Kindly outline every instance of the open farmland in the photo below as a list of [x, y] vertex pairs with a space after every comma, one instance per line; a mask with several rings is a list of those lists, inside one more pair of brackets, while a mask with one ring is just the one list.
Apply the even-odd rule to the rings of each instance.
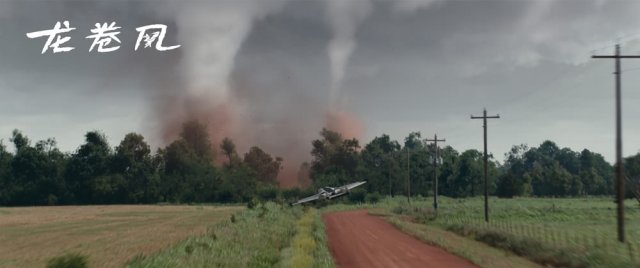
[[76, 252], [88, 256], [90, 267], [121, 267], [136, 255], [152, 253], [184, 239], [190, 235], [204, 233], [208, 227], [222, 220], [228, 220], [231, 214], [243, 208], [235, 206], [170, 206], [148, 205], [116, 205], [112, 206], [79, 206], [0, 208], [0, 267], [43, 267], [48, 259], [69, 252]]

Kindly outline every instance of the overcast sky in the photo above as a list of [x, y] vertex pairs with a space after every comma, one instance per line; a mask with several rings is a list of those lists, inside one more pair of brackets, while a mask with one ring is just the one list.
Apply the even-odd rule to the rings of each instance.
[[[54, 136], [62, 150], [72, 152], [81, 144], [86, 130], [103, 130], [113, 147], [130, 131], [142, 133], [154, 147], [163, 145], [162, 122], [173, 110], [163, 108], [167, 99], [188, 92], [196, 97], [204, 91], [228, 92], [246, 106], [240, 115], [256, 127], [250, 142], [266, 147], [289, 140], [307, 141], [305, 151], [324, 123], [324, 109], [334, 102], [360, 120], [365, 128], [361, 138], [364, 144], [383, 132], [400, 141], [411, 131], [421, 131], [423, 138], [437, 134], [458, 150], [482, 149], [482, 121], [469, 119], [470, 114], [480, 115], [485, 107], [491, 115], [498, 113], [502, 119], [489, 121], [489, 151], [501, 159], [512, 145], [524, 143], [536, 147], [547, 138], [575, 150], [586, 148], [602, 154], [610, 162], [614, 157], [614, 61], [589, 59], [592, 54], [612, 54], [616, 42], [622, 44], [622, 53], [640, 55], [640, 1], [608, 0], [521, 1], [339, 0], [349, 4], [335, 4], [329, 0], [181, 1], [59, 1], [0, 0], [0, 138], [7, 144], [13, 129], [20, 129], [34, 141]], [[640, 146], [640, 60], [623, 60], [623, 131], [625, 155], [636, 154]], [[41, 53], [46, 38], [28, 39], [25, 33], [49, 29], [64, 19], [78, 29], [69, 33], [74, 50], [67, 53]], [[121, 26], [121, 49], [110, 53], [88, 52], [92, 41], [85, 38], [95, 23], [112, 22]], [[137, 27], [157, 23], [167, 24], [168, 30], [165, 45], [183, 45], [179, 49], [161, 52], [150, 49], [133, 52]]]

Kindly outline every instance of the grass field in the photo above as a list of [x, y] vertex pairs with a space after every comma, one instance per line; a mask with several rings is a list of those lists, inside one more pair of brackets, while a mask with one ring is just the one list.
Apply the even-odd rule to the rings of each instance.
[[44, 267], [48, 259], [65, 253], [76, 252], [87, 256], [90, 267], [122, 267], [133, 257], [140, 254], [148, 254], [158, 251], [186, 238], [191, 235], [205, 233], [208, 227], [222, 220], [229, 220], [231, 214], [244, 209], [237, 206], [171, 206], [149, 205], [116, 205], [112, 206], [77, 206], [0, 208], [0, 267]]
[[369, 207], [373, 212], [384, 216], [401, 230], [446, 249], [484, 267], [533, 267], [537, 266], [514, 255], [520, 255], [543, 265], [578, 267], [640, 267], [640, 207], [635, 200], [627, 200], [626, 208], [627, 244], [616, 243], [615, 203], [609, 198], [569, 198], [563, 199], [541, 198], [490, 199], [490, 223], [484, 223], [482, 198], [453, 199], [444, 197], [440, 199], [440, 208], [437, 214], [431, 209], [431, 198], [413, 198], [409, 205], [404, 197], [384, 198], [380, 203], [362, 206], [333, 204], [320, 210], [283, 206], [272, 203], [262, 204], [249, 210], [236, 206], [87, 206], [0, 208], [0, 267], [43, 267], [49, 259], [67, 253], [78, 253], [88, 256], [90, 267], [122, 267], [128, 264], [134, 267], [201, 267], [205, 266], [234, 267], [294, 267], [302, 263], [311, 267], [333, 267], [320, 214], [324, 212]]
[[393, 214], [409, 216], [414, 222], [453, 232], [501, 248], [506, 249], [546, 265], [582, 267], [633, 267], [640, 266], [640, 208], [636, 200], [629, 200], [625, 203], [626, 213], [626, 226], [627, 244], [617, 243], [615, 212], [616, 204], [609, 198], [524, 198], [506, 199], [490, 198], [490, 223], [484, 223], [483, 199], [479, 197], [464, 199], [441, 198], [439, 210], [437, 214], [431, 208], [432, 198], [414, 198], [409, 205], [405, 198], [386, 199], [375, 207], [382, 208]]
[[296, 267], [333, 267], [333, 263], [327, 247], [324, 229], [317, 210], [311, 209], [304, 211], [302, 207], [293, 207], [278, 205], [270, 202], [235, 214], [232, 220], [222, 222], [209, 228], [205, 234], [191, 237], [149, 256], [140, 256], [130, 263], [130, 267]]

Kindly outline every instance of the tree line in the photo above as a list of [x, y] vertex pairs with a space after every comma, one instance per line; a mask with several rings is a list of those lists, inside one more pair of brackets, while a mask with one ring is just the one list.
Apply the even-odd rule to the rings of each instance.
[[[289, 200], [313, 193], [316, 187], [341, 185], [353, 181], [368, 180], [363, 188], [371, 195], [407, 195], [409, 179], [412, 195], [430, 196], [433, 189], [435, 147], [422, 139], [419, 132], [411, 132], [401, 144], [386, 135], [381, 135], [362, 147], [357, 139], [346, 139], [336, 132], [323, 128], [318, 139], [312, 141], [311, 162], [301, 165], [301, 180], [306, 170], [314, 186], [307, 189], [278, 189], [278, 175], [282, 167], [282, 158], [272, 156], [258, 147], [252, 147], [243, 155], [239, 155], [232, 140], [226, 137], [221, 144], [211, 144], [205, 125], [192, 121], [184, 124], [179, 138], [153, 153], [142, 135], [130, 132], [116, 147], [111, 147], [102, 133], [98, 131], [86, 132], [84, 143], [73, 153], [60, 152], [53, 138], [32, 143], [21, 131], [14, 130], [10, 141], [14, 148], [13, 153], [0, 141], [0, 205], [95, 204], [138, 203], [247, 202], [255, 198]], [[490, 194], [503, 197], [524, 196], [566, 196], [609, 195], [613, 193], [613, 168], [601, 155], [585, 149], [579, 152], [559, 147], [552, 141], [546, 141], [537, 147], [518, 145], [505, 154], [503, 164], [491, 157], [488, 166]], [[483, 194], [483, 157], [481, 152], [473, 149], [460, 152], [449, 146], [438, 148], [440, 157], [437, 161], [439, 193], [450, 197], [467, 197]], [[640, 176], [640, 153], [625, 159], [627, 175], [636, 181]], [[364, 193], [356, 191], [352, 199], [364, 201]]]
[[274, 196], [277, 191], [277, 175], [281, 168], [282, 159], [270, 155], [258, 147], [252, 147], [243, 157], [237, 154], [233, 141], [227, 138], [219, 146], [226, 160], [221, 166], [214, 165], [215, 151], [204, 125], [194, 121], [185, 123], [179, 138], [167, 146], [152, 154], [150, 147], [140, 134], [128, 133], [116, 148], [110, 147], [104, 135], [98, 131], [86, 132], [84, 142], [74, 153], [63, 153], [57, 148], [54, 138], [33, 143], [20, 131], [14, 130], [10, 141], [15, 147], [15, 153], [9, 152], [5, 145], [0, 143], [0, 205], [92, 204], [139, 203], [169, 202], [174, 203], [205, 202], [245, 202], [258, 195]]
[[[321, 138], [313, 141], [313, 160], [311, 164], [311, 178], [316, 186], [327, 185], [338, 185], [354, 180], [367, 179], [366, 187], [368, 192], [375, 192], [386, 195], [404, 195], [409, 194], [426, 196], [432, 194], [436, 165], [438, 169], [438, 190], [440, 194], [452, 197], [466, 197], [482, 195], [484, 190], [483, 165], [483, 154], [477, 150], [471, 149], [460, 152], [449, 146], [438, 148], [440, 157], [434, 166], [435, 147], [421, 138], [420, 132], [409, 133], [402, 144], [393, 140], [387, 135], [377, 137], [363, 147], [354, 139], [344, 139], [337, 133], [325, 129], [321, 133]], [[597, 195], [612, 195], [614, 191], [614, 169], [600, 154], [585, 149], [577, 152], [567, 148], [560, 148], [556, 143], [546, 140], [536, 148], [523, 145], [515, 145], [505, 155], [505, 159], [502, 164], [489, 154], [488, 169], [488, 186], [490, 194], [505, 197], [524, 196], [557, 197]], [[640, 179], [640, 153], [625, 159], [625, 170], [630, 182], [627, 187], [627, 197], [633, 197], [632, 191], [637, 191]]]

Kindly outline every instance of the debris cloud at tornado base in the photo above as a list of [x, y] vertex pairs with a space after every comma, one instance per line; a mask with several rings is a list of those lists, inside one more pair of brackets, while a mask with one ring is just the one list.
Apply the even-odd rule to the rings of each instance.
[[[331, 87], [323, 94], [330, 97], [305, 96], [292, 91], [278, 97], [285, 99], [283, 107], [276, 109], [267, 106], [271, 105], [269, 98], [247, 96], [260, 90], [259, 85], [249, 88], [241, 88], [242, 81], [233, 84], [234, 61], [254, 24], [268, 16], [281, 10], [286, 1], [236, 1], [227, 1], [221, 7], [220, 3], [195, 2], [182, 6], [167, 3], [159, 7], [159, 14], [175, 21], [178, 33], [177, 40], [182, 46], [179, 68], [180, 82], [173, 91], [155, 102], [155, 113], [159, 121], [162, 141], [166, 145], [178, 137], [184, 122], [194, 120], [206, 125], [219, 165], [223, 160], [218, 146], [226, 136], [233, 140], [241, 157], [252, 146], [258, 146], [273, 156], [281, 156], [284, 160], [279, 179], [281, 187], [309, 186], [308, 166], [302, 164], [310, 160], [311, 141], [318, 138], [319, 130], [326, 128], [340, 133], [346, 138], [361, 138], [364, 132], [364, 126], [357, 116], [346, 109], [347, 105], [344, 101], [338, 105], [339, 93], [349, 56], [355, 48], [354, 33], [359, 21], [341, 22], [353, 29], [346, 33], [333, 26], [334, 38], [328, 45], [327, 57], [331, 58]], [[349, 13], [341, 13], [338, 9], [327, 13], [334, 17], [347, 17]], [[351, 44], [346, 48], [334, 44]], [[329, 10], [331, 1], [327, 1]]]

